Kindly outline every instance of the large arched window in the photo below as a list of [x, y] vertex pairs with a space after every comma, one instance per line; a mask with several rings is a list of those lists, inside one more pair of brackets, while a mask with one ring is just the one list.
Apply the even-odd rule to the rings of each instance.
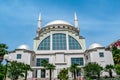
[[71, 36], [69, 36], [69, 48], [70, 50], [74, 50], [81, 49], [81, 46], [76, 39], [75, 39]]
[[43, 40], [42, 41], [38, 47], [38, 50], [50, 50], [50, 36], [47, 37]]
[[52, 38], [52, 42], [53, 50], [66, 50], [66, 34], [58, 33], [57, 34], [53, 34]]

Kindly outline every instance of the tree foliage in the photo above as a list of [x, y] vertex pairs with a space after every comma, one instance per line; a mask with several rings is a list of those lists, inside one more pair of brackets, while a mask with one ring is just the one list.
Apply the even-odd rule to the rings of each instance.
[[63, 68], [59, 73], [58, 75], [58, 79], [63, 80], [68, 80], [69, 76], [68, 78], [68, 69]]
[[42, 60], [41, 64], [45, 69], [48, 64], [48, 61], [46, 60]]
[[120, 49], [118, 49], [115, 47], [113, 47], [112, 51], [114, 63], [116, 64], [120, 64]]
[[22, 65], [23, 73], [25, 73], [25, 80], [27, 80], [27, 73], [28, 71], [32, 71], [32, 67], [31, 69], [30, 65], [22, 63], [24, 64], [22, 64], [23, 66]]
[[85, 74], [86, 76], [91, 78], [96, 77], [100, 78], [100, 74], [103, 69], [100, 65], [95, 62], [90, 63], [86, 64], [84, 68]]
[[55, 70], [55, 66], [54, 65], [49, 63], [48, 65], [47, 63], [46, 69], [50, 71], [49, 72], [50, 80], [52, 80], [52, 70]]
[[5, 66], [4, 66], [0, 64], [0, 80], [3, 80], [5, 73]]
[[6, 44], [1, 43], [0, 46], [0, 56], [6, 54], [7, 52], [8, 47], [7, 46]]
[[52, 70], [55, 70], [55, 66], [52, 64], [48, 63], [48, 61], [47, 60], [43, 60], [41, 63], [44, 68], [45, 69], [49, 70], [49, 72], [50, 80], [53, 78], [51, 78], [52, 74]]
[[116, 72], [119, 76], [120, 74], [120, 65], [118, 64], [116, 64], [115, 67]]
[[3, 59], [3, 56], [8, 53], [7, 50], [8, 48], [6, 44], [0, 43], [0, 65]]
[[29, 65], [19, 62], [15, 61], [13, 61], [9, 63], [8, 66], [8, 72], [7, 70], [8, 74], [8, 77], [13, 80], [16, 80], [20, 77], [24, 77], [24, 73], [25, 74], [25, 78], [26, 80], [27, 71], [32, 69], [31, 68]]
[[22, 68], [22, 63], [15, 61], [14, 61], [9, 64], [8, 65], [8, 72], [7, 70], [8, 74], [8, 77], [13, 80], [16, 80], [20, 77], [18, 76], [24, 77], [23, 71]]
[[106, 71], [108, 72], [110, 77], [112, 78], [112, 71], [114, 68], [114, 66], [110, 64], [111, 65], [106, 65], [105, 70]]
[[77, 64], [72, 64], [70, 67], [70, 72], [72, 72], [74, 76], [74, 80], [76, 80], [76, 75], [80, 70], [81, 72], [81, 68], [77, 66], [80, 66]]
[[116, 73], [120, 75], [120, 49], [118, 49], [115, 47], [113, 47], [112, 51], [114, 63], [115, 63], [115, 67]]

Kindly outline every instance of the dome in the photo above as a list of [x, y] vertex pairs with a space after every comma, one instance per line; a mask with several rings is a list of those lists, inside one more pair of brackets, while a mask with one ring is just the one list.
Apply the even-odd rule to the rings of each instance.
[[90, 45], [88, 49], [93, 49], [99, 47], [103, 47], [103, 46], [97, 43], [94, 43]]
[[29, 50], [29, 46], [24, 44], [22, 45], [21, 45], [16, 49], [24, 49]]
[[62, 24], [63, 25], [69, 25], [73, 26], [71, 24], [65, 21], [61, 20], [57, 20], [50, 22], [45, 25], [45, 26], [56, 25]]

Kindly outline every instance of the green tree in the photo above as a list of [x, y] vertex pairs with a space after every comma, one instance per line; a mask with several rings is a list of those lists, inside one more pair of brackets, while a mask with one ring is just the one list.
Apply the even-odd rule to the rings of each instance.
[[51, 76], [52, 78], [52, 70], [55, 70], [55, 66], [54, 65], [49, 63], [48, 65], [47, 63], [46, 69], [50, 71], [49, 72], [50, 80], [52, 80]]
[[85, 76], [92, 78], [96, 77], [96, 75], [99, 79], [100, 78], [100, 74], [103, 69], [100, 65], [95, 62], [90, 63], [86, 64], [84, 68], [85, 74]]
[[115, 65], [115, 69], [117, 74], [120, 75], [120, 49], [119, 49], [115, 47], [113, 47], [112, 50], [113, 58]]
[[27, 80], [27, 73], [28, 71], [32, 71], [32, 67], [31, 69], [30, 65], [22, 63], [22, 69], [24, 74], [25, 72], [25, 80]]
[[3, 59], [3, 56], [8, 53], [7, 50], [8, 48], [6, 44], [1, 43], [0, 46], [0, 65]]
[[116, 64], [120, 64], [120, 49], [118, 49], [115, 47], [113, 47], [112, 51], [114, 63]]
[[22, 63], [22, 62], [13, 61], [9, 63], [8, 66], [8, 70], [7, 68], [8, 72], [7, 70], [8, 74], [8, 77], [13, 80], [16, 80], [20, 77], [24, 77], [25, 75], [25, 80], [27, 80], [27, 72], [32, 70], [30, 66], [30, 65]]
[[69, 76], [68, 78], [68, 69], [65, 69], [65, 68], [61, 70], [58, 75], [58, 79], [63, 80], [68, 80]]
[[23, 70], [21, 68], [22, 63], [18, 63], [17, 61], [14, 61], [8, 64], [8, 72], [7, 70], [8, 74], [8, 77], [13, 80], [16, 80], [20, 77], [18, 76], [24, 77]]
[[46, 60], [42, 60], [41, 64], [45, 69], [48, 64], [48, 61]]
[[3, 80], [5, 73], [5, 66], [4, 66], [0, 64], [0, 80]]
[[112, 79], [112, 71], [114, 68], [114, 66], [110, 64], [111, 65], [106, 65], [105, 69], [109, 74], [109, 75]]
[[119, 76], [120, 74], [120, 64], [116, 64], [115, 67], [116, 72]]
[[78, 67], [80, 65], [76, 64], [72, 64], [70, 67], [70, 72], [72, 72], [74, 76], [74, 80], [76, 80], [76, 74], [82, 69]]

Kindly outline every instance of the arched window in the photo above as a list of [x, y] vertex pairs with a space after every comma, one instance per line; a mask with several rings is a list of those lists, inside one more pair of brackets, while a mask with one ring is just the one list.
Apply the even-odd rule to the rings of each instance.
[[52, 38], [52, 42], [53, 50], [66, 50], [66, 34], [58, 33], [57, 34], [53, 34]]
[[38, 47], [38, 50], [50, 50], [50, 36], [47, 37], [42, 41]]
[[81, 49], [81, 46], [76, 39], [75, 39], [71, 36], [69, 36], [69, 48], [70, 50], [74, 50]]

